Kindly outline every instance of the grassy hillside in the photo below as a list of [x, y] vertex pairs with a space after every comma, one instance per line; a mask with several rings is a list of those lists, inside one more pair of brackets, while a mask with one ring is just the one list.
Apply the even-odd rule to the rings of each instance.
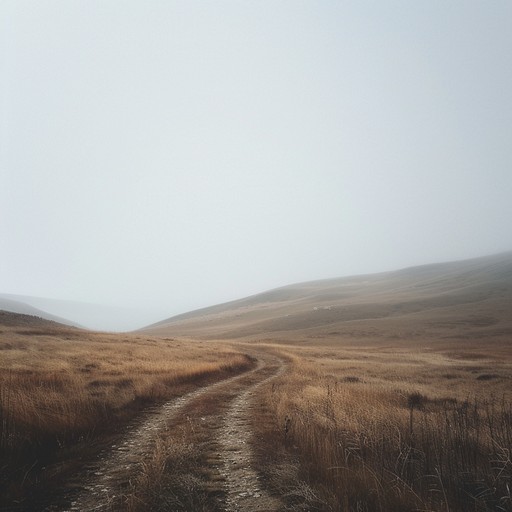
[[296, 284], [250, 297], [177, 316], [148, 327], [142, 331], [157, 335], [180, 335], [207, 338], [286, 339], [303, 340], [331, 338], [410, 340], [428, 335], [443, 338], [506, 337], [512, 333], [512, 252], [498, 255], [459, 262], [436, 264], [383, 273]]

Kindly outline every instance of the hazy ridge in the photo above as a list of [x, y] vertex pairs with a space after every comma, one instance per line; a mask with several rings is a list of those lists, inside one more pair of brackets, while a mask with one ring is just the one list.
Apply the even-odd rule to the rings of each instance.
[[63, 300], [41, 297], [0, 293], [0, 310], [36, 316], [68, 325], [103, 331], [129, 331], [144, 325], [161, 317], [158, 313], [149, 310], [110, 306], [69, 300]]
[[234, 301], [172, 317], [142, 330], [153, 334], [197, 336], [207, 338], [222, 338], [276, 336], [283, 338], [339, 336], [408, 338], [427, 333], [448, 336], [453, 329], [453, 336], [499, 336], [512, 334], [512, 251], [502, 254], [455, 262], [431, 264], [378, 274], [347, 277], [295, 284]]
[[[81, 327], [80, 325], [67, 319], [47, 312], [31, 305], [25, 301], [26, 297], [19, 296], [0, 294], [0, 312], [4, 312], [13, 313], [19, 315], [34, 317], [51, 322], [54, 322], [68, 326]], [[11, 297], [19, 298], [21, 300], [15, 300]], [[3, 316], [7, 319], [7, 314]]]

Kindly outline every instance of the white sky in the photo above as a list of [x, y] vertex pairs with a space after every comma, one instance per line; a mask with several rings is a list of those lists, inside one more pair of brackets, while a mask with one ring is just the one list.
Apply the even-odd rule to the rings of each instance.
[[295, 282], [393, 269], [411, 265], [483, 255], [512, 249], [512, 4], [509, 0], [337, 1], [322, 0], [144, 1], [72, 0], [48, 1], [0, 0], [0, 292], [31, 295], [149, 309], [162, 317]]

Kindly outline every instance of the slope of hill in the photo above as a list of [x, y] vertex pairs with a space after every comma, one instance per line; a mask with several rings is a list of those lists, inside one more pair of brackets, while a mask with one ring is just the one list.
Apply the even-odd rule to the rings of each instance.
[[4, 310], [0, 310], [0, 334], [5, 334], [6, 331], [2, 328], [9, 328], [6, 332], [29, 335], [36, 334], [47, 334], [51, 335], [57, 333], [69, 333], [73, 332], [78, 333], [85, 331], [76, 327], [53, 320], [47, 319], [37, 315], [18, 313]]
[[242, 299], [176, 316], [147, 327], [142, 331], [158, 335], [182, 335], [209, 339], [232, 338], [294, 340], [331, 337], [347, 337], [371, 339], [408, 339], [421, 338], [426, 334], [444, 338], [506, 337], [512, 335], [512, 252], [457, 262], [434, 264], [377, 274], [341, 278], [296, 284]]
[[23, 301], [13, 299], [14, 296], [4, 295], [0, 295], [0, 310], [6, 312], [15, 313], [21, 315], [27, 315], [50, 321], [55, 322], [69, 326], [80, 327], [79, 325], [69, 320], [63, 318], [59, 316], [53, 315], [43, 310], [33, 306]]
[[76, 301], [53, 299], [41, 297], [7, 294], [0, 293], [0, 309], [38, 316], [70, 325], [96, 330], [107, 331], [127, 331], [135, 329], [161, 317], [157, 311], [111, 306]]

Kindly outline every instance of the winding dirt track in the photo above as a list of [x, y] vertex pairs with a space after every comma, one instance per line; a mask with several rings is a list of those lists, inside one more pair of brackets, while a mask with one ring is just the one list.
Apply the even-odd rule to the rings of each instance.
[[[284, 368], [283, 360], [262, 350], [249, 350], [249, 354], [257, 359], [257, 366], [250, 371], [197, 390], [165, 404], [145, 415], [129, 427], [119, 442], [106, 451], [79, 476], [71, 485], [75, 487], [74, 496], [67, 511], [76, 512], [99, 511], [103, 512], [115, 510], [118, 497], [130, 484], [151, 452], [159, 436], [173, 436], [172, 426], [194, 415], [201, 415], [201, 403], [217, 404], [207, 418], [195, 418], [203, 421], [201, 446], [204, 451], [214, 490], [212, 494], [212, 510], [239, 511], [276, 511], [284, 509], [279, 499], [270, 495], [260, 483], [259, 476], [252, 467], [252, 455], [249, 441], [252, 434], [249, 421], [250, 410], [255, 407], [255, 400], [259, 386], [280, 374]], [[45, 510], [54, 511], [64, 509], [54, 506]]]

